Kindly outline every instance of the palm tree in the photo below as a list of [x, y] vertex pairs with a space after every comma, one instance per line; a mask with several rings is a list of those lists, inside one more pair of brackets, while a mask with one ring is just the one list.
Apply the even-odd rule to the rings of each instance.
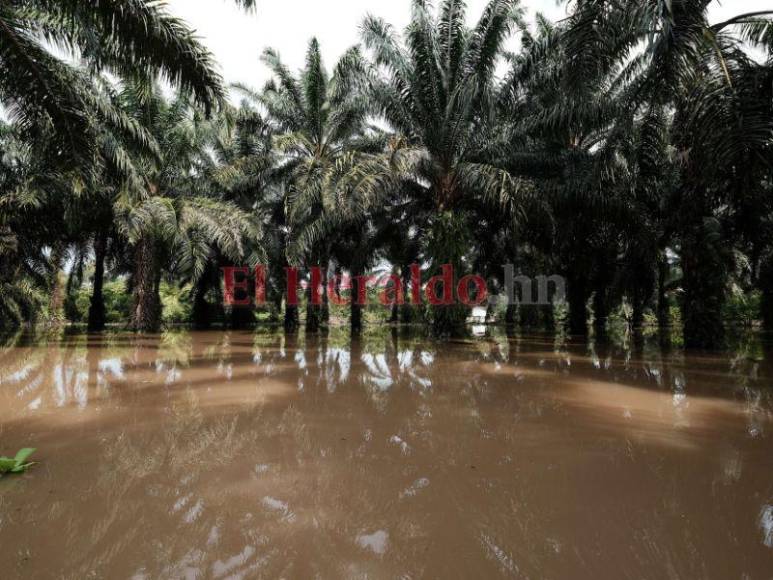
[[[287, 212], [286, 168], [282, 162], [282, 155], [272, 146], [275, 132], [282, 130], [259, 110], [261, 98], [259, 94], [245, 87], [237, 87], [244, 95], [238, 109], [233, 114], [236, 129], [222, 157], [223, 162], [213, 175], [213, 179], [225, 193], [226, 197], [244, 209], [249, 209], [264, 226], [262, 244], [269, 262], [267, 297], [273, 308], [272, 316], [278, 320], [286, 293], [282, 281], [286, 275], [285, 268], [289, 265], [287, 253], [291, 232]], [[297, 330], [299, 320], [297, 307], [288, 303], [285, 307], [284, 327], [288, 332]]]
[[[324, 69], [318, 40], [312, 39], [309, 44], [305, 67], [298, 77], [292, 75], [275, 51], [268, 49], [263, 53], [263, 60], [272, 70], [274, 77], [259, 94], [245, 87], [237, 87], [251, 102], [264, 108], [273, 138], [277, 166], [273, 173], [273, 181], [283, 189], [278, 200], [283, 211], [275, 218], [284, 228], [283, 239], [286, 263], [310, 267], [315, 266], [327, 271], [333, 252], [333, 238], [322, 233], [334, 223], [340, 224], [345, 209], [341, 206], [343, 189], [339, 184], [346, 174], [354, 171], [361, 156], [382, 150], [384, 141], [367, 126], [368, 101], [359, 87], [364, 73], [364, 65], [357, 47], [347, 51], [330, 74]], [[312, 304], [310, 286], [308, 292], [307, 330], [316, 331], [325, 318], [324, 308]], [[287, 326], [294, 325], [295, 313], [293, 305], [286, 304]]]
[[[162, 4], [145, 0], [10, 0], [0, 4], [0, 102], [13, 118], [22, 123], [28, 135], [54, 136], [63, 162], [74, 159], [89, 163], [94, 154], [95, 130], [92, 120], [95, 104], [86, 74], [47, 50], [45, 42], [83, 60], [91, 71], [108, 71], [121, 76], [136, 75], [138, 71], [147, 76], [159, 75], [193, 96], [202, 107], [210, 111], [225, 95], [210, 53], [196, 40], [188, 25], [168, 14]], [[254, 5], [253, 0], [241, 0], [240, 4], [250, 8]]]
[[2, 232], [0, 246], [4, 266], [0, 270], [0, 303], [0, 326], [17, 325], [24, 321], [35, 319], [40, 307], [47, 302], [50, 320], [61, 319], [64, 296], [61, 273], [61, 268], [68, 246], [79, 235], [74, 221], [75, 209], [71, 201], [83, 184], [77, 174], [53, 171], [48, 162], [48, 144], [33, 143], [23, 138], [23, 127], [1, 123], [0, 128], [0, 228]]
[[[521, 17], [517, 0], [493, 0], [488, 3], [477, 25], [472, 30], [465, 27], [466, 7], [462, 0], [443, 0], [436, 16], [426, 1], [413, 0], [412, 19], [401, 40], [386, 21], [370, 16], [363, 23], [363, 40], [379, 73], [372, 76], [370, 96], [378, 114], [399, 138], [401, 146], [391, 155], [390, 165], [397, 167], [402, 176], [411, 178], [413, 187], [405, 189], [411, 206], [409, 210], [427, 233], [423, 250], [434, 270], [450, 262], [460, 274], [466, 270], [465, 256], [469, 251], [470, 227], [465, 211], [481, 204], [496, 204], [504, 207], [523, 196], [526, 185], [492, 162], [497, 157], [490, 149], [497, 123], [495, 69], [504, 44]], [[433, 308], [433, 326], [438, 333], [456, 332], [464, 322], [467, 310], [456, 307]]]
[[[191, 95], [208, 112], [221, 102], [224, 95], [221, 81], [210, 55], [184, 23], [168, 14], [162, 5], [145, 0], [76, 1], [32, 0], [13, 0], [0, 5], [0, 103], [29, 144], [34, 143], [46, 174], [68, 173], [83, 186], [79, 190], [98, 191], [105, 183], [104, 174], [108, 172], [110, 185], [137, 180], [126, 149], [144, 148], [144, 153], [156, 153], [143, 130], [114, 107], [102, 81], [92, 82], [95, 73], [105, 71], [121, 76], [136, 76], [138, 71], [147, 76], [161, 76]], [[104, 325], [104, 310], [100, 297], [106, 239], [102, 228], [95, 235], [97, 266], [89, 327], [98, 329]], [[78, 58], [89, 69], [77, 68], [47, 49], [51, 44], [66, 55]], [[66, 249], [59, 243], [53, 257], [60, 258]], [[254, 7], [253, 0], [237, 0], [246, 8]], [[103, 220], [110, 222], [110, 215], [100, 210]], [[109, 203], [96, 203], [94, 207], [107, 208]], [[73, 166], [81, 175], [72, 176]], [[59, 272], [54, 270], [52, 277], [57, 280]], [[70, 188], [58, 189], [66, 195]]]
[[249, 257], [254, 264], [260, 260], [259, 226], [253, 218], [234, 204], [221, 199], [218, 191], [202, 191], [202, 176], [211, 162], [209, 158], [208, 140], [212, 134], [210, 126], [183, 95], [169, 102], [154, 88], [141, 85], [128, 85], [121, 95], [122, 106], [127, 112], [148, 129], [158, 145], [159, 157], [137, 159], [144, 187], [140, 190], [124, 188], [113, 202], [120, 232], [130, 245], [133, 253], [133, 267], [131, 281], [133, 299], [131, 327], [140, 331], [153, 331], [159, 328], [161, 312], [159, 289], [164, 267], [195, 280], [203, 275], [216, 250], [235, 262]]
[[653, 295], [657, 289], [656, 307], [659, 326], [665, 330], [669, 324], [669, 303], [667, 294], [670, 274], [668, 254], [674, 238], [676, 197], [679, 181], [679, 169], [676, 156], [676, 150], [671, 144], [672, 119], [665, 110], [652, 108], [635, 123], [628, 142], [624, 143], [631, 170], [632, 195], [628, 195], [629, 203], [625, 224], [626, 230], [621, 278], [621, 283], [632, 304], [632, 327], [639, 330], [643, 323], [645, 307], [653, 301]]
[[[19, 325], [25, 321], [33, 318], [42, 305], [42, 295], [35, 290], [35, 282], [42, 282], [41, 270], [32, 266], [35, 262], [25, 260], [24, 247], [30, 245], [22, 234], [31, 232], [25, 229], [16, 227], [23, 218], [24, 211], [38, 204], [39, 197], [22, 185], [29, 179], [29, 158], [22, 143], [17, 139], [16, 131], [13, 126], [0, 121], [0, 328], [5, 329]], [[42, 255], [38, 253], [36, 262], [39, 266], [45, 263]]]
[[[613, 292], [617, 257], [621, 250], [623, 229], [622, 218], [627, 210], [625, 196], [628, 176], [617, 157], [619, 138], [609, 130], [620, 111], [618, 93], [605, 75], [584, 78], [573, 84], [571, 92], [565, 90], [573, 65], [567, 54], [563, 40], [565, 28], [538, 16], [536, 35], [524, 30], [522, 53], [511, 57], [510, 69], [500, 92], [499, 105], [506, 120], [498, 137], [506, 167], [535, 181], [539, 194], [529, 206], [520, 251], [526, 255], [518, 257], [521, 264], [532, 266], [525, 273], [534, 276], [534, 266], [554, 268], [568, 280], [569, 326], [571, 334], [584, 335], [588, 333], [588, 303], [592, 297], [596, 331], [603, 334], [607, 316], [617, 298]], [[521, 312], [521, 322], [536, 323], [537, 311]], [[551, 309], [546, 309], [546, 323], [552, 323]]]
[[[625, 85], [628, 114], [620, 116], [624, 123], [638, 113], [651, 109], [668, 108], [674, 111], [674, 142], [680, 161], [680, 176], [677, 232], [683, 268], [685, 341], [688, 346], [707, 347], [721, 344], [724, 333], [722, 311], [729, 273], [728, 232], [721, 215], [741, 193], [738, 177], [769, 149], [772, 126], [770, 117], [760, 113], [758, 67], [745, 49], [743, 41], [770, 48], [771, 11], [741, 14], [734, 18], [712, 25], [707, 17], [712, 0], [659, 2], [652, 0], [634, 0], [612, 6], [600, 0], [588, 0], [577, 4], [566, 38], [567, 49], [572, 58], [572, 73], [576, 82], [603, 74], [613, 74], [617, 85]], [[758, 184], [759, 170], [750, 171]]]

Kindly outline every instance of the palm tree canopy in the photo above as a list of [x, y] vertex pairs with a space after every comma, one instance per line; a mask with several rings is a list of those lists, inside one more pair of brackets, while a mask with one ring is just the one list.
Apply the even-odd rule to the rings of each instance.
[[[91, 71], [108, 71], [121, 77], [132, 78], [138, 73], [163, 78], [188, 93], [209, 113], [225, 97], [222, 82], [211, 55], [195, 37], [187, 25], [167, 12], [163, 4], [146, 0], [8, 0], [0, 3], [0, 102], [12, 119], [31, 137], [54, 138], [54, 148], [61, 156], [76, 157], [87, 163], [93, 158], [96, 128], [92, 113], [99, 109], [85, 73], [48, 49], [52, 47], [86, 63]], [[241, 4], [247, 7], [255, 6], [253, 0], [241, 0]]]
[[208, 261], [216, 251], [235, 261], [248, 259], [256, 263], [261, 257], [260, 226], [256, 218], [225, 198], [217, 183], [212, 181], [213, 155], [220, 128], [218, 120], [208, 120], [194, 107], [187, 95], [179, 95], [171, 100], [166, 99], [159, 88], [140, 83], [127, 85], [117, 98], [121, 111], [146, 128], [156, 144], [158, 155], [134, 155], [134, 162], [142, 180], [142, 189], [122, 188], [113, 202], [120, 232], [131, 245], [149, 237], [167, 248], [173, 270], [194, 280], [201, 276]]
[[[383, 150], [384, 139], [368, 125], [369, 104], [363, 89], [366, 66], [358, 48], [352, 48], [343, 55], [330, 74], [324, 66], [318, 41], [313, 38], [309, 43], [305, 66], [299, 75], [292, 74], [275, 50], [267, 49], [262, 58], [272, 71], [273, 77], [259, 94], [244, 86], [236, 86], [251, 105], [261, 107], [267, 114], [264, 123], [268, 125], [273, 138], [275, 161], [274, 180], [282, 183], [284, 214], [283, 222], [287, 228], [294, 228], [299, 234], [297, 247], [288, 248], [293, 260], [301, 260], [304, 253], [311, 248], [311, 238], [317, 240], [322, 216], [328, 224], [344, 215], [342, 189], [338, 185], [343, 175], [350, 174], [364, 155], [377, 153]], [[252, 167], [265, 166], [249, 155], [252, 159]]]
[[472, 196], [502, 202], [520, 195], [520, 183], [491, 163], [490, 149], [492, 132], [496, 129], [496, 87], [495, 70], [505, 42], [521, 21], [522, 11], [517, 0], [493, 0], [488, 3], [475, 27], [470, 29], [465, 25], [466, 5], [462, 0], [443, 0], [436, 14], [427, 1], [414, 0], [412, 19], [401, 40], [389, 24], [373, 16], [366, 17], [361, 34], [378, 73], [372, 75], [370, 96], [377, 112], [404, 141], [398, 155], [405, 164], [406, 171], [414, 174], [417, 184], [425, 184], [427, 202], [442, 209], [450, 208]]

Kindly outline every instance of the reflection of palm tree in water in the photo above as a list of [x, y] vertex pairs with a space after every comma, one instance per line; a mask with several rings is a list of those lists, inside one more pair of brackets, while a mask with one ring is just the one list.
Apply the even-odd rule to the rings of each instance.
[[[64, 528], [91, 529], [90, 537], [67, 535], [67, 550], [82, 555], [70, 571], [74, 577], [85, 577], [95, 570], [107, 570], [127, 565], [122, 560], [127, 553], [155, 555], [151, 561], [134, 559], [130, 565], [142, 568], [153, 577], [169, 577], [183, 573], [185, 567], [210, 571], [214, 562], [207, 558], [207, 545], [213, 530], [222, 524], [222, 514], [229, 513], [226, 497], [207, 492], [212, 488], [212, 472], [237, 464], [239, 454], [257, 445], [261, 431], [259, 421], [244, 422], [245, 413], [231, 419], [206, 417], [195, 396], [191, 390], [171, 407], [171, 415], [161, 430], [151, 424], [148, 431], [137, 433], [128, 431], [101, 438], [98, 444], [100, 464], [97, 479], [91, 484], [88, 502], [103, 507], [81, 510], [77, 499], [61, 505], [50, 525], [58, 528], [55, 522], [59, 520]], [[100, 513], [98, 521], [89, 524], [95, 513]]]
[[[120, 408], [119, 423], [99, 422], [100, 428], [62, 431], [60, 453], [69, 454], [82, 478], [66, 475], [51, 459], [52, 477], [63, 482], [81, 481], [83, 488], [50, 498], [31, 499], [29, 513], [46, 512], [48, 533], [69, 529], [64, 545], [74, 563], [61, 573], [80, 579], [95, 570], [105, 575], [132, 567], [150, 577], [177, 577], [189, 569], [215, 577], [215, 571], [272, 576], [337, 575], [339, 561], [359, 562], [368, 552], [356, 538], [388, 537], [390, 561], [413, 573], [425, 550], [433, 551], [432, 534], [438, 531], [438, 513], [461, 531], [455, 536], [503, 568], [516, 562], [522, 571], [537, 570], [565, 538], [545, 544], [546, 522], [557, 522], [563, 515], [548, 508], [540, 520], [531, 508], [546, 502], [541, 490], [530, 483], [535, 473], [528, 460], [532, 428], [550, 426], [543, 453], [559, 453], [548, 445], [565, 433], [563, 423], [551, 423], [551, 417], [566, 416], [568, 403], [536, 395], [528, 370], [538, 370], [547, 376], [540, 388], [568, 379], [595, 383], [646, 385], [660, 375], [667, 390], [678, 376], [691, 381], [701, 361], [656, 357], [649, 352], [644, 362], [616, 347], [575, 344], [557, 347], [552, 340], [517, 342], [493, 335], [486, 340], [435, 344], [397, 334], [366, 335], [355, 342], [341, 336], [313, 337], [232, 333], [132, 339], [136, 352], [123, 358], [126, 390], [147, 391], [141, 398], [126, 399]], [[87, 371], [90, 390], [110, 378], [99, 359], [115, 354], [106, 343], [89, 339], [89, 352], [76, 339], [6, 354], [16, 370], [36, 363], [22, 387], [38, 373], [52, 382], [52, 367], [65, 367], [67, 405], [78, 403], [76, 375]], [[208, 386], [250, 390], [279, 385], [295, 387], [300, 378], [304, 390], [290, 389], [251, 406], [238, 401], [226, 407], [208, 392]], [[745, 462], [742, 452], [729, 447], [716, 466], [716, 480], [731, 496], [743, 489], [733, 477]], [[749, 377], [745, 386], [755, 393], [755, 363], [746, 359], [727, 364], [711, 362], [705, 372]], [[657, 469], [661, 454], [646, 454], [635, 440], [628, 449], [647, 477], [668, 486]], [[229, 378], [211, 370], [227, 366], [248, 367], [260, 380]], [[647, 516], [643, 524], [650, 533], [663, 532], [668, 518]], [[162, 385], [169, 366], [181, 371], [172, 389]], [[526, 384], [515, 381], [517, 371], [525, 371]], [[675, 507], [689, 509], [676, 498], [668, 498]], [[476, 509], [475, 526], [467, 516]], [[678, 567], [687, 573], [694, 562]], [[148, 372], [157, 379], [148, 387]], [[99, 404], [90, 394], [88, 406]]]

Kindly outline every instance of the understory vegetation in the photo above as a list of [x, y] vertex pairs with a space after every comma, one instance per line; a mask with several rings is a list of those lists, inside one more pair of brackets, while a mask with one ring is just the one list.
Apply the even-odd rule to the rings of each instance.
[[[471, 310], [461, 306], [396, 307], [314, 304], [308, 284], [301, 306], [288, 304], [284, 272], [288, 266], [354, 277], [377, 271], [408, 280], [410, 264], [420, 264], [427, 278], [451, 263], [458, 277], [479, 273], [496, 289], [505, 287], [503, 265], [513, 263], [522, 276], [559, 275], [567, 280], [566, 300], [550, 306], [490, 309], [485, 318], [521, 328], [564, 329], [572, 335], [606, 335], [612, 326], [681, 328], [688, 347], [722, 347], [728, 326], [773, 325], [773, 11], [740, 14], [724, 22], [712, 21], [710, 0], [575, 0], [567, 4], [567, 19], [527, 21], [518, 0], [491, 0], [481, 14], [469, 15], [463, 0], [412, 0], [412, 19], [404, 32], [373, 15], [361, 23], [361, 42], [326, 67], [318, 41], [309, 39], [305, 67], [296, 73], [270, 48], [261, 55], [273, 76], [264, 87], [226, 86], [206, 48], [158, 3], [141, 0], [9, 0], [0, 5], [0, 209], [0, 327], [75, 322], [98, 332], [110, 324], [150, 333], [170, 324], [241, 327], [267, 323], [314, 332], [334, 324], [348, 324], [355, 333], [370, 324], [426, 324], [441, 336], [463, 332]], [[224, 307], [222, 267], [268, 265], [267, 305], [254, 310]]]

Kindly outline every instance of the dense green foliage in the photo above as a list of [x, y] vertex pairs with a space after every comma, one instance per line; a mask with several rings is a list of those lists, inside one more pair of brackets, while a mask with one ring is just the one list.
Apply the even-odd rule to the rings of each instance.
[[[494, 290], [505, 285], [503, 265], [512, 263], [523, 276], [561, 274], [568, 282], [567, 304], [489, 312], [509, 324], [555, 328], [566, 323], [573, 334], [604, 333], [611, 319], [638, 329], [647, 322], [669, 327], [677, 311], [687, 346], [720, 346], [728, 322], [773, 324], [773, 12], [744, 14], [720, 23], [709, 22], [711, 0], [573, 1], [565, 21], [525, 23], [518, 0], [491, 0], [471, 28], [463, 0], [412, 1], [412, 21], [402, 34], [372, 15], [362, 23], [362, 44], [347, 51], [330, 71], [325, 67], [318, 42], [310, 40], [305, 68], [294, 74], [271, 48], [262, 55], [273, 77], [264, 88], [234, 87], [240, 106], [224, 103], [226, 93], [208, 55], [183, 24], [145, 0], [94, 2], [13, 0], [0, 6], [0, 99], [10, 116], [0, 132], [0, 325], [39, 321], [84, 321], [95, 331], [110, 322], [149, 332], [169, 323], [242, 325], [281, 319], [292, 330], [304, 319], [310, 332], [346, 316], [355, 332], [363, 326], [362, 309], [311, 304], [309, 287], [304, 310], [286, 304], [282, 273], [288, 265], [358, 276], [376, 268], [408, 280], [408, 265], [418, 262], [429, 276], [450, 262], [459, 276], [475, 271], [488, 277]], [[256, 313], [223, 307], [220, 268], [260, 262], [270, 266], [269, 306]], [[442, 335], [461, 331], [470, 312], [465, 307], [394, 308], [367, 321], [426, 322]], [[83, 57], [80, 69], [45, 51], [45, 40]], [[158, 79], [171, 82], [179, 91], [171, 98], [164, 97]], [[514, 37], [520, 40], [516, 54], [505, 50]]]

